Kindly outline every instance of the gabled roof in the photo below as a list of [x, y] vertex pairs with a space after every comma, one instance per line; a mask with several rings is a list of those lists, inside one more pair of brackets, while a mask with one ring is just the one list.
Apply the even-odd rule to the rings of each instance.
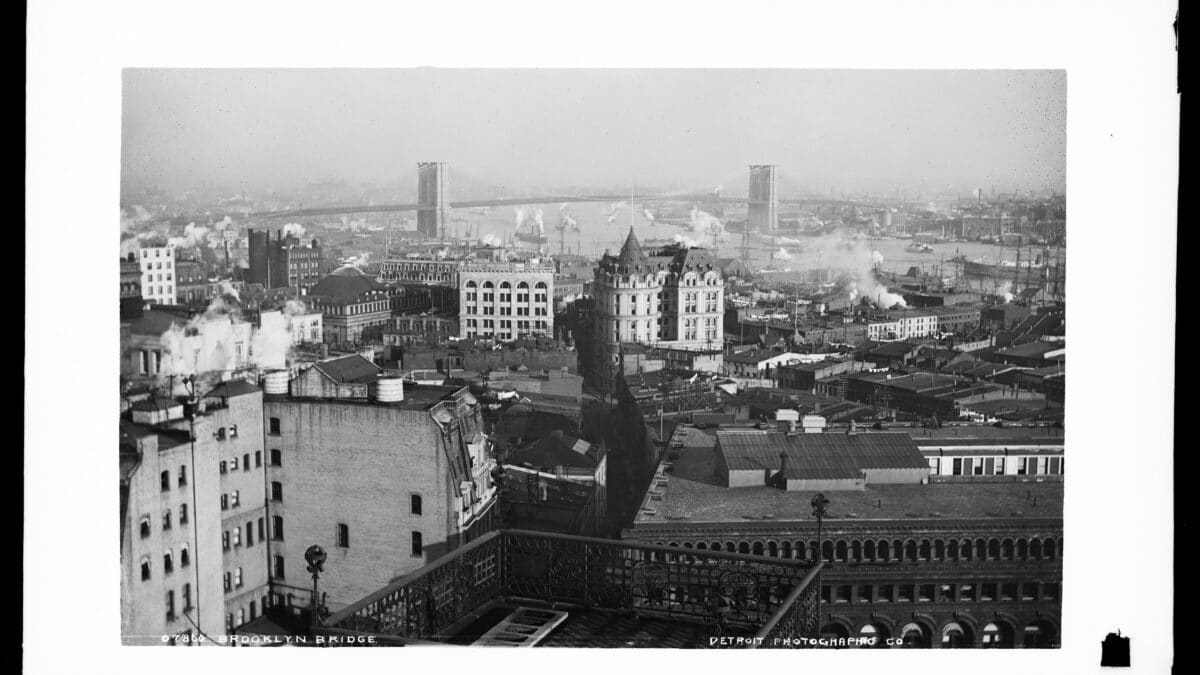
[[529, 465], [534, 468], [546, 470], [559, 466], [594, 469], [599, 463], [598, 448], [584, 440], [558, 432], [551, 432], [543, 437], [516, 450], [512, 455], [508, 463], [516, 465]]
[[352, 302], [369, 293], [389, 290], [388, 286], [372, 278], [356, 267], [344, 267], [335, 270], [329, 275], [320, 280], [308, 293], [313, 296], [320, 296], [343, 302]]
[[314, 364], [313, 368], [332, 380], [339, 383], [365, 383], [374, 382], [382, 369], [364, 357], [358, 354], [349, 355]]
[[729, 469], [779, 471], [781, 467], [781, 454], [787, 456], [787, 464], [783, 470], [785, 479], [855, 479], [861, 477], [861, 471], [869, 469], [928, 469], [928, 463], [911, 437], [904, 433], [871, 433], [861, 432], [854, 434], [829, 433], [789, 435], [784, 433], [754, 430], [717, 432], [717, 447]]

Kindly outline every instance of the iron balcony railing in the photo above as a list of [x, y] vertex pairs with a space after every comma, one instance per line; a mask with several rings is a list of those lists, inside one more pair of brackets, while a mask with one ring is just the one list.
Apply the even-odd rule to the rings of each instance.
[[776, 638], [818, 637], [817, 608], [820, 591], [820, 566], [794, 560], [643, 544], [520, 530], [494, 531], [330, 616], [317, 630], [333, 634], [366, 634], [378, 636], [380, 643], [443, 641], [498, 602], [543, 604], [633, 613], [651, 618], [710, 624], [714, 633]]

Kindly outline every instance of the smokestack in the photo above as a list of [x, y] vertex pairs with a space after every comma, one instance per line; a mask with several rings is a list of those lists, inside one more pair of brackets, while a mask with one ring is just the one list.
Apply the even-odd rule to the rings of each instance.
[[857, 425], [855, 421], [851, 419], [847, 434], [849, 436], [856, 436], [858, 432], [857, 431]]

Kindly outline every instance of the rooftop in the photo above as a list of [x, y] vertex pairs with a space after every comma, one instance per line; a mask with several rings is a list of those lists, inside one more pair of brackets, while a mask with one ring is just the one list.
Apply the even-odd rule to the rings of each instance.
[[317, 363], [312, 367], [334, 381], [340, 383], [368, 383], [375, 382], [382, 369], [358, 353]]
[[827, 433], [790, 435], [785, 433], [756, 430], [734, 430], [717, 432], [717, 448], [730, 470], [757, 470], [780, 471], [783, 454], [788, 459], [783, 475], [788, 479], [858, 479], [863, 469], [928, 469], [928, 464], [909, 435], [902, 433]]
[[514, 451], [508, 463], [518, 465], [527, 465], [537, 469], [548, 470], [558, 466], [593, 469], [599, 464], [599, 449], [591, 443], [577, 437], [565, 435], [561, 430], [552, 430], [544, 436]]
[[[825, 491], [830, 503], [826, 521], [862, 521], [942, 518], [981, 519], [1024, 517], [1029, 518], [1062, 518], [1063, 483], [1025, 483], [987, 483], [869, 484], [863, 490]], [[815, 491], [787, 491], [765, 486], [728, 488], [718, 484], [716, 474], [715, 431], [689, 428], [679, 459], [672, 461], [661, 503], [654, 514], [640, 513], [634, 525], [697, 522], [812, 521], [811, 501]], [[869, 437], [873, 432], [859, 430], [859, 438]]]

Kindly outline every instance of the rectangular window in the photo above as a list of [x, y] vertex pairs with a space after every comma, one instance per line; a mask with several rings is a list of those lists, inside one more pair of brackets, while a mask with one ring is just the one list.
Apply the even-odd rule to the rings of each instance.
[[1022, 457], [1017, 459], [1017, 464], [1016, 475], [1026, 475], [1027, 463], [1027, 458]]
[[272, 466], [282, 466], [282, 452], [278, 449], [272, 449], [270, 452], [270, 462]]
[[996, 460], [996, 466], [995, 475], [1003, 475], [1005, 472], [1005, 457], [997, 457]]
[[262, 467], [262, 451], [255, 451], [255, 467]]
[[1033, 600], [1037, 599], [1037, 582], [1031, 583], [1023, 583], [1021, 589], [1021, 600]]
[[272, 528], [273, 538], [276, 540], [284, 540], [284, 531], [283, 520], [281, 516], [272, 516]]
[[232, 577], [231, 573], [227, 572], [223, 576], [224, 587], [224, 591], [227, 593], [232, 590]]
[[890, 584], [880, 585], [878, 595], [875, 602], [884, 603], [889, 603], [893, 601], [894, 590], [894, 586]]
[[1044, 583], [1042, 586], [1042, 600], [1053, 600], [1058, 598], [1059, 583]]
[[272, 501], [278, 502], [282, 502], [282, 484], [276, 481], [271, 483], [271, 495]]
[[1052, 475], [1057, 475], [1061, 474], [1061, 458], [1053, 457], [1049, 459], [1048, 473]]
[[838, 585], [836, 588], [836, 594], [834, 600], [835, 603], [846, 603], [850, 602], [852, 585]]
[[935, 588], [935, 584], [922, 584], [918, 586], [918, 602], [931, 602], [934, 600]]
[[414, 494], [410, 498], [410, 510], [412, 515], [422, 515], [422, 499], [420, 495]]
[[1017, 584], [1013, 583], [1004, 583], [1000, 585], [1000, 600], [1012, 600], [1016, 599], [1017, 589]]
[[973, 475], [973, 470], [972, 468], [973, 464], [973, 458], [968, 457], [963, 459], [963, 475]]
[[228, 494], [223, 493], [220, 498], [220, 505], [222, 510], [228, 510], [229, 506]]
[[822, 602], [827, 603], [832, 602], [832, 587], [828, 585], [822, 585]]
[[343, 548], [349, 548], [349, 529], [347, 524], [339, 523], [336, 529], [336, 538], [337, 546]]
[[228, 551], [230, 548], [230, 534], [228, 531], [224, 531], [222, 535], [222, 542], [223, 550]]
[[861, 603], [868, 603], [872, 602], [873, 587], [870, 585], [859, 585], [858, 590], [857, 601]]
[[981, 602], [987, 602], [995, 600], [997, 592], [997, 584], [993, 583], [985, 583], [980, 585], [980, 594], [979, 598]]
[[265, 539], [264, 532], [265, 523], [264, 518], [260, 517], [257, 521], [258, 525], [257, 529], [258, 537], [260, 541]]
[[187, 612], [192, 609], [191, 596], [191, 588], [190, 583], [184, 583], [182, 590], [183, 611]]
[[221, 461], [219, 464], [219, 473], [223, 475], [227, 473], [227, 465], [225, 461]]
[[897, 601], [900, 602], [913, 602], [914, 586], [910, 584], [902, 584], [898, 586], [899, 594]]
[[248, 521], [245, 528], [246, 534], [246, 547], [252, 547], [254, 543], [253, 521]]
[[249, 453], [243, 454], [243, 470], [250, 470], [250, 457]]
[[168, 621], [171, 621], [175, 619], [175, 612], [174, 591], [170, 590], [166, 592], [166, 616]]
[[[985, 465], [985, 461], [981, 458], [979, 458], [974, 462], [973, 475], [984, 475]], [[987, 462], [989, 462], [992, 460], [988, 459]]]
[[963, 475], [963, 462], [962, 458], [954, 458], [952, 465], [952, 474], [956, 476]]
[[960, 587], [960, 592], [959, 597], [960, 601], [966, 602], [975, 601], [976, 591], [974, 585], [966, 584]]
[[939, 585], [939, 593], [938, 602], [954, 602], [956, 594], [955, 593], [956, 589], [954, 585], [946, 584]]
[[273, 573], [274, 571], [274, 578], [279, 579], [285, 578], [284, 569], [284, 558], [280, 555], [276, 555], [274, 558]]
[[411, 555], [415, 557], [419, 557], [423, 555], [423, 551], [422, 536], [420, 532], [414, 531], [411, 534]]
[[269, 419], [269, 435], [280, 435], [280, 418], [273, 417]]

